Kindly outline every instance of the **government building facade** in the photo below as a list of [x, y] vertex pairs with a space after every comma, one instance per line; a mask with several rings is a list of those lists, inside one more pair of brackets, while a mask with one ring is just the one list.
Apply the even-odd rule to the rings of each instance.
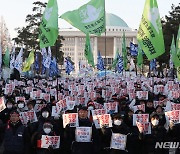
[[[120, 54], [122, 54], [122, 48], [123, 32], [125, 32], [126, 42], [126, 46], [129, 47], [130, 42], [137, 43], [137, 39], [136, 38], [137, 34], [137, 30], [134, 30], [130, 28], [124, 20], [114, 14], [108, 13], [106, 15], [106, 33], [104, 33], [100, 36], [90, 35], [91, 41], [91, 46], [94, 58], [94, 61], [96, 65], [97, 63], [97, 59], [98, 51], [100, 51], [102, 57], [103, 57], [105, 65], [111, 65], [114, 57], [117, 50], [119, 50]], [[59, 31], [60, 35], [64, 37], [64, 41], [62, 43], [63, 45], [62, 50], [64, 53], [64, 57], [71, 57], [71, 59], [75, 64], [75, 71], [78, 72], [79, 68], [79, 62], [86, 63], [87, 66], [87, 61], [84, 55], [84, 53], [86, 37], [84, 33], [78, 30], [73, 28], [74, 29], [63, 29]]]

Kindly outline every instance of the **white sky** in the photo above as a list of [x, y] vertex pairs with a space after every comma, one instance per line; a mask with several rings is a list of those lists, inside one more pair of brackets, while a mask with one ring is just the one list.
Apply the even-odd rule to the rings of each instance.
[[[38, 1], [36, 0], [0, 0], [0, 16], [4, 16], [3, 17], [5, 21], [11, 37], [15, 37], [16, 35], [15, 28], [25, 26], [25, 21], [26, 15], [31, 13], [32, 12], [33, 2]], [[106, 12], [115, 14], [116, 15], [120, 17], [127, 23], [130, 28], [138, 29], [143, 10], [144, 8], [145, 0], [106, 0]], [[82, 5], [90, 1], [88, 0], [57, 0], [59, 9], [59, 16], [67, 11], [68, 11], [76, 9]], [[169, 11], [171, 11], [171, 5], [174, 4], [176, 5], [174, 6], [178, 6], [179, 0], [157, 0], [160, 14], [161, 17], [164, 17], [165, 15], [169, 15]], [[73, 27], [67, 23], [63, 19], [59, 19], [59, 28], [66, 28]], [[48, 2], [48, 0], [39, 0], [43, 2]]]

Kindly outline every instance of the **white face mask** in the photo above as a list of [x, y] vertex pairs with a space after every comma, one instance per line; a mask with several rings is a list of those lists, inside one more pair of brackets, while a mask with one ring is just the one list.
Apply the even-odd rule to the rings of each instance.
[[49, 134], [51, 132], [51, 128], [44, 128], [44, 132], [47, 134]]
[[114, 120], [114, 125], [118, 125], [117, 126], [121, 125], [122, 121], [121, 123], [121, 120]]
[[49, 114], [49, 112], [45, 112], [47, 111], [43, 112], [42, 111], [42, 115], [44, 118], [48, 118]]
[[10, 109], [12, 109], [13, 105], [9, 104], [7, 104], [7, 108]]
[[18, 103], [18, 108], [22, 109], [23, 107], [24, 109], [24, 104], [20, 103], [19, 105]]
[[151, 121], [151, 122], [153, 126], [157, 126], [159, 124], [159, 120], [155, 119]]
[[93, 110], [95, 108], [93, 106], [89, 106], [88, 109], [89, 110]]

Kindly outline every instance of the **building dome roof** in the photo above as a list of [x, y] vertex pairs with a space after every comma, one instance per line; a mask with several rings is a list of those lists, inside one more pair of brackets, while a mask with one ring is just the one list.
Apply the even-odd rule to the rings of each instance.
[[126, 22], [122, 19], [116, 15], [115, 15], [111, 13], [106, 13], [106, 26], [109, 27], [116, 27], [114, 26], [123, 27], [129, 28]]

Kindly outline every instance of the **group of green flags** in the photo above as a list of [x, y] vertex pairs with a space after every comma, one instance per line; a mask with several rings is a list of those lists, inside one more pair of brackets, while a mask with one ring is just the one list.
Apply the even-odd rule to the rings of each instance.
[[[165, 52], [164, 41], [161, 22], [158, 7], [156, 0], [146, 0], [140, 24], [137, 35], [138, 45], [137, 66], [141, 68], [143, 63], [143, 59], [142, 50], [145, 54], [149, 60], [154, 59], [161, 55]], [[105, 0], [91, 0], [76, 10], [69, 11], [61, 15], [60, 18], [64, 19], [73, 26], [77, 28], [81, 31], [86, 34], [86, 41], [84, 54], [88, 62], [91, 66], [95, 67], [93, 55], [90, 40], [90, 34], [95, 34], [93, 35], [99, 36], [105, 32], [106, 25], [105, 24], [106, 19], [105, 12]], [[58, 35], [58, 9], [57, 0], [49, 0], [46, 8], [43, 14], [42, 21], [39, 28], [40, 30], [39, 36], [40, 42], [40, 48], [43, 48], [54, 45], [57, 39]], [[174, 38], [172, 41], [171, 49], [172, 59], [175, 67], [180, 71], [180, 30], [179, 28], [176, 44], [176, 48], [174, 44]], [[123, 32], [122, 50], [123, 62], [123, 66], [126, 71], [127, 68], [127, 53], [125, 37], [125, 33]], [[24, 66], [23, 71], [27, 71], [30, 69], [30, 65], [34, 62], [34, 49], [29, 55]], [[118, 61], [118, 57], [119, 51], [117, 51], [116, 55], [113, 61], [112, 68], [114, 68]], [[5, 54], [4, 61], [5, 65], [8, 65], [9, 63], [7, 60], [9, 55], [7, 49], [7, 54]]]

